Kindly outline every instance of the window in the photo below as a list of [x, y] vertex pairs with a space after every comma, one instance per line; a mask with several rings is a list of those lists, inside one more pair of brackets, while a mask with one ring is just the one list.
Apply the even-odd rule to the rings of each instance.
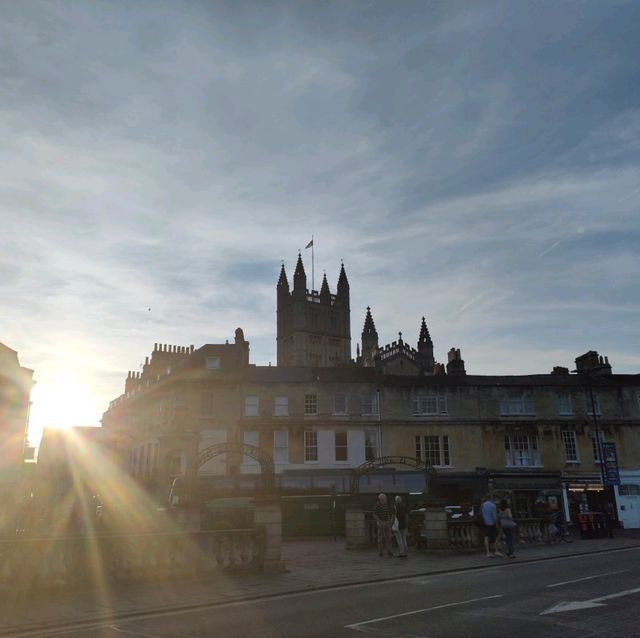
[[288, 431], [284, 430], [279, 431], [274, 431], [274, 462], [277, 464], [284, 464], [288, 463]]
[[173, 395], [173, 403], [174, 407], [180, 407], [184, 406], [184, 396], [180, 394], [177, 394]]
[[329, 315], [329, 325], [330, 329], [335, 330], [337, 329], [338, 325], [338, 316], [336, 313], [332, 312]]
[[[253, 446], [258, 447], [259, 443], [259, 433], [256, 431], [243, 431], [243, 440], [244, 444], [252, 445]], [[259, 462], [252, 457], [247, 455], [243, 455], [243, 459], [242, 464], [247, 468], [256, 468], [259, 466]]]
[[560, 393], [558, 396], [558, 414], [562, 416], [569, 416], [573, 415], [573, 409], [572, 405], [571, 396], [569, 393]]
[[318, 435], [316, 430], [305, 430], [304, 435], [304, 458], [305, 462], [318, 462]]
[[211, 357], [206, 357], [206, 368], [210, 370], [218, 370], [220, 367], [220, 357], [218, 356], [209, 356]]
[[524, 394], [517, 396], [504, 397], [500, 402], [500, 414], [510, 416], [535, 415], [533, 400], [531, 393], [524, 393]]
[[365, 430], [365, 461], [371, 461], [377, 458], [378, 454], [377, 431]]
[[335, 462], [341, 462], [348, 461], [348, 441], [347, 432], [343, 431], [335, 432]]
[[448, 435], [427, 435], [423, 437], [415, 436], [415, 448], [416, 458], [428, 465], [435, 466], [450, 466], [451, 464], [449, 439]]
[[579, 463], [580, 461], [578, 451], [577, 440], [575, 431], [565, 431], [567, 430], [561, 432], [562, 441], [564, 446], [565, 454], [565, 459], [567, 463]]
[[627, 484], [618, 486], [618, 492], [620, 496], [640, 496], [640, 485], [634, 484]]
[[288, 405], [288, 396], [276, 396], [274, 399], [274, 416], [289, 416]]
[[245, 396], [245, 416], [259, 416], [259, 401], [258, 396], [254, 395]]
[[421, 416], [432, 415], [447, 414], [447, 406], [446, 395], [442, 394], [414, 394], [412, 397], [412, 411], [414, 416]]
[[342, 393], [334, 394], [334, 415], [346, 415], [347, 411], [347, 399], [346, 394]]
[[[593, 397], [593, 405], [595, 408], [595, 415], [599, 417], [601, 413], [600, 408], [599, 397], [594, 392]], [[590, 394], [587, 394], [586, 398], [587, 414], [593, 416], [593, 412], [591, 398]]]
[[374, 394], [364, 395], [362, 399], [362, 414], [366, 416], [378, 416], [379, 412], [378, 407], [378, 400], [377, 393]]
[[[593, 459], [595, 463], [600, 463], [601, 458], [600, 457], [600, 445], [598, 445], [598, 440], [596, 437], [596, 433], [594, 430], [591, 434], [591, 440]], [[600, 443], [604, 442], [604, 433], [600, 430], [598, 430], [598, 436]]]
[[515, 467], [540, 466], [541, 462], [537, 435], [506, 435], [505, 440], [506, 466]]
[[317, 394], [305, 394], [304, 411], [304, 415], [318, 415], [318, 409]]
[[214, 400], [214, 396], [212, 392], [204, 392], [201, 394], [200, 405], [200, 416], [207, 417], [213, 416], [214, 412], [213, 402]]

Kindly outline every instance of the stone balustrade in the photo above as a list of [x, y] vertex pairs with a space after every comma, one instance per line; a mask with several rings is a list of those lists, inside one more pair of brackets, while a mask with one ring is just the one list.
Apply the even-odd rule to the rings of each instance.
[[[463, 521], [449, 521], [448, 525], [449, 543], [451, 548], [457, 549], [481, 547], [483, 543], [482, 529], [475, 520], [467, 520]], [[515, 539], [516, 544], [531, 544], [549, 542], [549, 533], [548, 528], [543, 519], [535, 518], [537, 519], [517, 519], [518, 526]]]
[[21, 586], [49, 586], [88, 582], [98, 585], [123, 579], [187, 575], [219, 570], [236, 571], [265, 569], [265, 529], [260, 528], [217, 531], [125, 534], [108, 534], [79, 537], [21, 538], [0, 541], [0, 588]]

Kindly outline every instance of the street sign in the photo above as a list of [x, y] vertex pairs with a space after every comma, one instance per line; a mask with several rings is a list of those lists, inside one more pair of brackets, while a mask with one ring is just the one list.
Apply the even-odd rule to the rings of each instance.
[[620, 480], [615, 443], [611, 442], [601, 442], [601, 448], [603, 459], [604, 477], [606, 485], [620, 485]]

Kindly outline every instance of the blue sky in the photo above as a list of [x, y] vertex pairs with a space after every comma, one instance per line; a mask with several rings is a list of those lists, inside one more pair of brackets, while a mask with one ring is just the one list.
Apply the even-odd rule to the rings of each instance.
[[[282, 259], [291, 278], [298, 250], [315, 236], [317, 289], [324, 269], [334, 291], [342, 258], [351, 284], [353, 351], [369, 304], [382, 342], [417, 339], [420, 317], [425, 314], [440, 362], [451, 346], [460, 347], [470, 373], [545, 373], [591, 348], [609, 356], [616, 372], [639, 372], [640, 102], [640, 4], [636, 2], [180, 2], [166, 1], [25, 2], [4, 2], [0, 22], [0, 225], [0, 340], [19, 351], [22, 364], [35, 369], [33, 433], [46, 424], [97, 424], [109, 400], [121, 393], [127, 369], [136, 370], [155, 342], [198, 345], [226, 340], [241, 325], [258, 364], [275, 363], [275, 285]], [[311, 253], [303, 250], [309, 274]]]

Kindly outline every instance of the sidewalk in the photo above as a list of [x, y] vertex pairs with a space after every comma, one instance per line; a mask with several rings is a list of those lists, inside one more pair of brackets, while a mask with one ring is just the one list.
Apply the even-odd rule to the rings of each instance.
[[19, 600], [6, 595], [0, 602], [0, 636], [16, 632], [85, 622], [114, 620], [134, 614], [176, 608], [188, 608], [299, 591], [307, 591], [341, 585], [430, 574], [517, 562], [549, 559], [556, 557], [640, 546], [640, 530], [619, 532], [614, 539], [575, 540], [569, 544], [518, 547], [516, 561], [498, 557], [489, 559], [480, 551], [466, 552], [414, 552], [406, 559], [379, 557], [376, 550], [346, 550], [343, 538], [335, 540], [324, 538], [284, 542], [282, 550], [288, 571], [280, 574], [232, 576], [221, 573], [198, 581], [182, 579], [176, 581], [124, 583], [113, 586], [43, 592], [32, 598]]

